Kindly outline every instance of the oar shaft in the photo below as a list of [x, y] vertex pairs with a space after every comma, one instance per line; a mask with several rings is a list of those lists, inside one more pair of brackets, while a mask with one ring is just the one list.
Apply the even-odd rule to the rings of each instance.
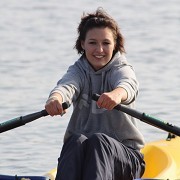
[[[180, 136], [180, 128], [169, 123], [156, 118], [149, 115], [145, 113], [142, 113], [138, 111], [127, 107], [123, 105], [119, 104], [120, 105], [117, 105], [114, 109], [121, 111], [125, 113], [142, 121], [156, 127], [166, 131], [174, 134], [178, 136]], [[93, 96], [93, 100], [97, 101], [100, 96], [101, 95], [95, 94]]]
[[0, 124], [0, 133], [2, 133], [11, 129], [17, 128], [17, 127], [25, 125], [27, 123], [42, 117], [43, 116], [45, 116], [49, 114], [43, 115], [42, 113], [43, 109], [42, 111], [30, 114], [25, 116], [21, 116], [7, 121]]
[[136, 110], [132, 109], [129, 108], [123, 105], [119, 105], [114, 108], [118, 110], [119, 110], [140, 120], [151, 125], [161, 129], [174, 134], [178, 136], [180, 136], [180, 128], [169, 123], [161, 120], [152, 116], [149, 115], [145, 113], [142, 113]]
[[[18, 117], [4, 122], [0, 124], [0, 133], [7, 131], [11, 129], [17, 128], [17, 127], [25, 125], [25, 124], [40, 118], [44, 116], [45, 116], [49, 115], [45, 109], [44, 110], [30, 114], [23, 116]], [[64, 110], [65, 109], [66, 109], [70, 106], [66, 103], [63, 103], [62, 105]]]

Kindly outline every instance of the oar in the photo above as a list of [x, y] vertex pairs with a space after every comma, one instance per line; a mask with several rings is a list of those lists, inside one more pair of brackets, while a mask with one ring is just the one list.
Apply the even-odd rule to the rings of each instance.
[[[149, 115], [145, 113], [140, 112], [136, 110], [126, 107], [125, 105], [120, 104], [118, 105], [113, 109], [115, 109], [121, 111], [125, 113], [142, 121], [156, 127], [171, 133], [175, 135], [180, 136], [180, 128], [169, 123], [156, 118]], [[93, 94], [93, 100], [97, 101], [99, 99], [100, 95], [97, 94]]]
[[[25, 124], [40, 118], [44, 116], [45, 116], [49, 115], [45, 109], [44, 110], [30, 114], [23, 116], [18, 117], [4, 122], [0, 124], [0, 133], [7, 131], [11, 129], [13, 129], [17, 127], [25, 125]], [[62, 105], [64, 110], [65, 109], [66, 109], [70, 106], [66, 103], [63, 103]]]

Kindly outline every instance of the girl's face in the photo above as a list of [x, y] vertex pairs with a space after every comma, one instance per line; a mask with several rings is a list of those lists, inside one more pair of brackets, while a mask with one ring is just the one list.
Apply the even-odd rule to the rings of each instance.
[[93, 67], [96, 71], [100, 69], [106, 65], [111, 59], [113, 54], [113, 50], [115, 49], [115, 44], [113, 35], [112, 31], [108, 28], [93, 28], [88, 31], [86, 35], [85, 40], [81, 42], [81, 45], [82, 47], [85, 51], [86, 57], [89, 62]]

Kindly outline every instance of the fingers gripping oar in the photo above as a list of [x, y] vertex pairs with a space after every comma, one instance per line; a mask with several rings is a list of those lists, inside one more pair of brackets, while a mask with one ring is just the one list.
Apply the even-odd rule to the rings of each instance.
[[[113, 108], [115, 109], [123, 112], [144, 122], [161, 129], [171, 133], [175, 135], [180, 136], [180, 128], [171, 124], [167, 122], [165, 122], [161, 120], [151, 116], [145, 113], [142, 113], [138, 111], [127, 107], [123, 105], [120, 104]], [[100, 95], [96, 94], [93, 94], [93, 100], [97, 101], [99, 99]]]
[[[44, 110], [30, 114], [23, 116], [18, 117], [7, 121], [0, 124], [0, 133], [7, 131], [11, 129], [13, 129], [17, 127], [25, 125], [25, 124], [40, 118], [44, 116], [45, 116], [49, 115], [45, 109]], [[67, 103], [63, 103], [62, 106], [64, 110], [68, 108], [69, 106]]]

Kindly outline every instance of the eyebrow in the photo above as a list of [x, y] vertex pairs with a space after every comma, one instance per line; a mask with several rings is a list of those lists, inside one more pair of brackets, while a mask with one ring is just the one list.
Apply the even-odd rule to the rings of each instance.
[[[108, 39], [107, 39], [103, 39], [103, 41], [112, 41]], [[89, 39], [87, 40], [92, 40], [96, 41], [96, 39], [91, 38], [93, 39]]]

